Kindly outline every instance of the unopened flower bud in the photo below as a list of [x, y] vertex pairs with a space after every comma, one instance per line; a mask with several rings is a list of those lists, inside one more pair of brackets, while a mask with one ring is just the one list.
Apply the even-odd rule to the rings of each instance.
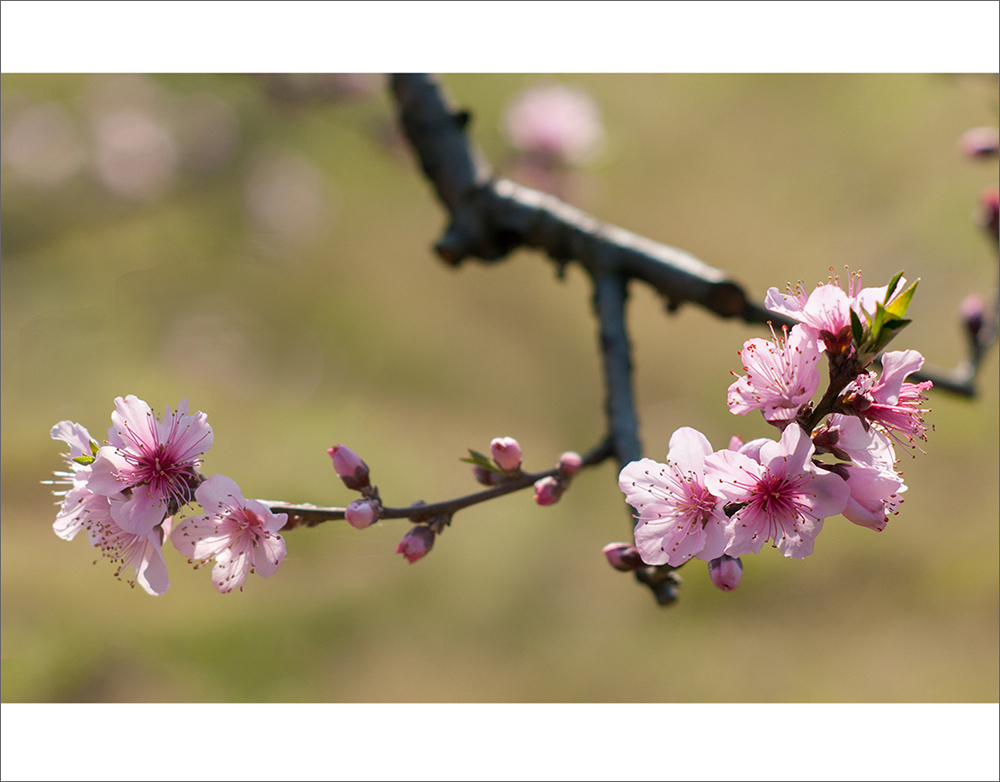
[[550, 476], [538, 480], [534, 485], [536, 503], [541, 506], [547, 506], [555, 504], [560, 498], [564, 490], [563, 485], [555, 478]]
[[627, 572], [645, 566], [638, 551], [635, 546], [621, 542], [608, 543], [603, 549], [603, 552], [611, 566], [620, 571]]
[[979, 293], [970, 293], [961, 303], [959, 309], [961, 318], [966, 331], [969, 335], [974, 343], [977, 341], [978, 336], [983, 324], [986, 304], [984, 299]]
[[425, 556], [434, 545], [435, 533], [431, 528], [425, 525], [416, 525], [408, 531], [397, 546], [396, 553], [402, 554], [411, 564]]
[[558, 466], [559, 474], [565, 478], [570, 478], [577, 474], [582, 466], [582, 457], [577, 453], [568, 451], [562, 454], [559, 459]]
[[476, 464], [473, 467], [474, 476], [478, 482], [486, 486], [495, 486], [498, 482], [496, 473], [480, 465]]
[[721, 557], [711, 560], [708, 565], [709, 573], [713, 584], [723, 591], [732, 591], [736, 589], [741, 581], [743, 568], [740, 558], [734, 558], [723, 554]]
[[980, 199], [980, 210], [978, 216], [978, 223], [996, 238], [1000, 227], [1000, 222], [998, 222], [998, 210], [1000, 210], [1000, 196], [996, 187], [988, 187], [982, 193]]
[[381, 508], [377, 502], [370, 500], [363, 499], [351, 502], [347, 507], [345, 511], [345, 518], [351, 526], [357, 529], [363, 529], [375, 523], [379, 519]]
[[339, 444], [327, 450], [332, 459], [335, 470], [348, 489], [359, 491], [369, 486], [369, 468], [356, 452], [345, 446]]
[[491, 453], [494, 460], [499, 467], [506, 471], [512, 471], [516, 470], [520, 467], [522, 460], [522, 455], [520, 446], [516, 439], [508, 437], [494, 438], [490, 444]]
[[983, 158], [997, 155], [1000, 147], [1000, 134], [996, 128], [987, 126], [972, 128], [963, 133], [959, 140], [959, 146], [965, 155], [975, 158]]

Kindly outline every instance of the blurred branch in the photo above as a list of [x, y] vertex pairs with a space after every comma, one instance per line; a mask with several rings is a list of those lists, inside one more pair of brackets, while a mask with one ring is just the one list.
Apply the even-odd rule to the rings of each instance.
[[[519, 246], [542, 249], [561, 267], [576, 261], [592, 275], [612, 273], [646, 282], [664, 298], [671, 312], [686, 302], [697, 304], [722, 317], [737, 317], [748, 323], [773, 323], [776, 328], [794, 323], [750, 300], [739, 283], [685, 251], [636, 235], [616, 226], [605, 224], [553, 196], [495, 177], [487, 162], [465, 132], [471, 116], [468, 111], [454, 111], [447, 103], [435, 77], [424, 74], [396, 74], [391, 79], [391, 87], [399, 107], [401, 124], [425, 172], [451, 219], [435, 250], [449, 264], [458, 265], [470, 257], [488, 263], [500, 261]], [[970, 397], [975, 395], [975, 380], [982, 356], [996, 341], [996, 328], [990, 336], [987, 332], [970, 351], [970, 357], [951, 370], [927, 369], [913, 376], [918, 380], [932, 380], [938, 389]]]

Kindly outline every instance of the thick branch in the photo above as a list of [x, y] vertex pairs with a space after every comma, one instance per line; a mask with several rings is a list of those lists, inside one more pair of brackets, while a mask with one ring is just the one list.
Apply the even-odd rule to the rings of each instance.
[[518, 246], [542, 248], [557, 263], [578, 262], [593, 274], [597, 272], [586, 259], [602, 258], [605, 269], [648, 282], [675, 308], [685, 301], [693, 301], [724, 317], [741, 317], [752, 323], [776, 318], [750, 302], [741, 287], [719, 270], [705, 264], [687, 252], [652, 241], [598, 220], [550, 195], [503, 180], [497, 180], [465, 132], [466, 113], [454, 113], [445, 102], [435, 79], [428, 75], [393, 75], [391, 86], [399, 104], [401, 124], [440, 200], [449, 212], [451, 222], [436, 249], [447, 262], [457, 265], [470, 256], [489, 262], [500, 260]]
[[630, 462], [642, 458], [642, 450], [638, 432], [638, 423], [632, 386], [632, 366], [629, 341], [625, 318], [625, 305], [627, 297], [626, 280], [623, 276], [611, 273], [598, 275], [594, 279], [594, 308], [599, 321], [599, 336], [606, 393], [606, 410], [612, 447], [620, 469]]
[[[443, 259], [454, 266], [471, 257], [487, 262], [498, 262], [519, 246], [541, 249], [558, 264], [579, 263], [593, 275], [609, 272], [644, 281], [659, 292], [671, 310], [686, 302], [698, 304], [722, 317], [737, 317], [748, 323], [773, 323], [776, 328], [795, 323], [752, 302], [738, 283], [685, 251], [647, 239], [613, 225], [605, 224], [553, 196], [496, 177], [466, 133], [469, 113], [454, 111], [447, 103], [435, 78], [425, 74], [397, 74], [391, 78], [391, 87], [400, 109], [400, 119], [404, 130], [438, 196], [450, 215], [450, 223], [436, 249]], [[932, 379], [936, 388], [967, 396], [975, 396], [974, 382], [981, 350], [952, 371], [927, 368], [912, 377], [916, 380]], [[592, 263], [600, 257], [602, 265], [598, 270]]]

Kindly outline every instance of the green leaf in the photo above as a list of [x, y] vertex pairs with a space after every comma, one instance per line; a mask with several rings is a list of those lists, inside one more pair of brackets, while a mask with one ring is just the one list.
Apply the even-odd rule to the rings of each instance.
[[502, 471], [486, 456], [479, 452], [469, 449], [470, 458], [462, 458], [460, 461], [480, 466], [494, 473], [501, 473]]
[[897, 296], [886, 308], [886, 313], [890, 316], [892, 320], [902, 320], [911, 301], [917, 285], [919, 283], [919, 279], [912, 283], [909, 287]]
[[863, 339], [863, 328], [859, 316], [852, 308], [850, 311], [852, 334], [855, 345], [860, 346]]
[[900, 271], [892, 279], [888, 285], [885, 298], [885, 302], [888, 303], [891, 299], [897, 285], [902, 276], [904, 272]]
[[82, 455], [74, 458], [73, 457], [73, 461], [85, 466], [92, 464], [95, 460], [95, 456]]
[[90, 445], [92, 454], [95, 458], [97, 454], [100, 447], [97, 441], [91, 440]]

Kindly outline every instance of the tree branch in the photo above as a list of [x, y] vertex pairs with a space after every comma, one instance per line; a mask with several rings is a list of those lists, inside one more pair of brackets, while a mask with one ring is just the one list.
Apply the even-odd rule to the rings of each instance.
[[[382, 507], [379, 519], [396, 518], [409, 519], [415, 523], [426, 523], [441, 515], [449, 518], [459, 510], [533, 486], [539, 479], [559, 476], [559, 467], [535, 473], [524, 473], [505, 480], [499, 485], [474, 494], [431, 504], [420, 502], [404, 507]], [[289, 518], [282, 531], [303, 527], [313, 527], [325, 522], [345, 519], [346, 508], [324, 507], [308, 504], [297, 504], [260, 499], [258, 501], [275, 513], [287, 513]], [[581, 468], [597, 465], [613, 455], [612, 441], [609, 436], [588, 453], [582, 457]]]

